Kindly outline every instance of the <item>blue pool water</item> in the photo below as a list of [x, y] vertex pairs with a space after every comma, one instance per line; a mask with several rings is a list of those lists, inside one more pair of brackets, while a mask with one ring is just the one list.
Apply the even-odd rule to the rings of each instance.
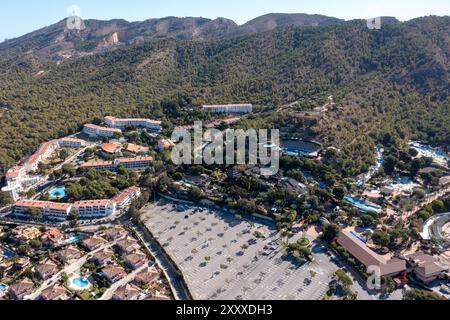
[[77, 277], [72, 280], [72, 284], [77, 287], [83, 289], [89, 287], [90, 284], [88, 280], [84, 278], [80, 277]]
[[380, 212], [382, 208], [380, 206], [367, 203], [359, 199], [353, 197], [347, 196], [343, 199], [353, 204], [354, 205], [359, 209], [365, 212], [371, 211]]
[[0, 291], [7, 288], [8, 287], [4, 284], [0, 283]]
[[67, 240], [66, 241], [67, 244], [72, 244], [77, 242], [85, 238], [83, 237], [85, 236], [80, 235], [76, 235], [74, 236], [73, 236]]
[[49, 193], [50, 198], [57, 199], [62, 199], [66, 197], [66, 193], [64, 185], [63, 187], [59, 187], [52, 189]]
[[0, 248], [0, 256], [4, 258], [9, 259], [15, 256], [15, 255], [12, 251], [2, 248]]

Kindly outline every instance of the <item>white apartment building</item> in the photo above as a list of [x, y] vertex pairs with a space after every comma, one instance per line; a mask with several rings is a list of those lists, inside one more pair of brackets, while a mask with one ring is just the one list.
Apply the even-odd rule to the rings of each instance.
[[122, 129], [129, 126], [141, 127], [144, 128], [154, 131], [161, 131], [162, 127], [162, 122], [160, 121], [149, 119], [138, 119], [140, 118], [132, 119], [123, 119], [112, 117], [105, 117], [104, 121], [109, 127], [116, 128], [120, 128]]
[[116, 203], [116, 208], [117, 210], [121, 210], [129, 207], [133, 200], [137, 198], [141, 195], [141, 189], [138, 187], [130, 187], [122, 192], [112, 199], [112, 201]]
[[77, 210], [80, 214], [80, 219], [91, 219], [102, 218], [107, 217], [113, 215], [116, 211], [116, 202], [109, 200], [93, 200], [91, 201], [81, 201], [75, 202], [73, 206], [73, 210]]
[[29, 217], [27, 210], [30, 208], [35, 208], [40, 209], [43, 216], [47, 219], [52, 220], [56, 220], [61, 221], [66, 219], [72, 208], [72, 204], [51, 202], [43, 201], [25, 200], [21, 200], [15, 203], [14, 214], [20, 216], [24, 216]]
[[83, 140], [74, 138], [61, 138], [63, 139], [59, 139], [58, 142], [59, 146], [65, 148], [80, 148], [85, 146], [86, 144], [87, 143]]
[[118, 129], [103, 127], [92, 124], [86, 124], [83, 129], [83, 133], [87, 135], [92, 138], [103, 137], [110, 138], [114, 137], [115, 134], [120, 134], [123, 132], [119, 129]]
[[53, 140], [42, 144], [36, 152], [29, 158], [27, 160], [25, 163], [25, 170], [28, 172], [34, 171], [38, 169], [38, 165], [43, 161], [49, 158], [53, 152], [57, 149], [59, 145], [58, 145], [57, 141]]
[[203, 105], [202, 107], [205, 112], [214, 113], [218, 114], [221, 113], [252, 113], [253, 111], [253, 105], [251, 104], [225, 104], [223, 105]]

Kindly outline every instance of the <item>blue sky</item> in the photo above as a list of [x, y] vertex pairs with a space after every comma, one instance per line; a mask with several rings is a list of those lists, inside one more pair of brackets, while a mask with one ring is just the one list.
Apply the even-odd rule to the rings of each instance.
[[200, 16], [209, 18], [226, 17], [242, 24], [260, 15], [272, 12], [322, 14], [345, 19], [368, 18], [384, 15], [395, 16], [401, 20], [408, 20], [416, 17], [433, 14], [438, 15], [450, 15], [450, 0], [300, 0], [73, 0], [69, 1], [63, 0], [9, 0], [0, 2], [0, 42], [7, 38], [13, 38], [54, 23], [66, 17], [68, 6], [77, 5], [81, 10], [81, 16], [85, 19], [89, 18], [102, 19], [122, 18], [130, 21], [134, 21], [169, 16]]

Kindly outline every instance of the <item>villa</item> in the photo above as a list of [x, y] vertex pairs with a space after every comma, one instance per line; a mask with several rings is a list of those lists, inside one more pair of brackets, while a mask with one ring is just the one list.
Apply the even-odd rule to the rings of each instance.
[[9, 295], [11, 299], [16, 300], [22, 300], [33, 292], [35, 288], [34, 282], [27, 278], [23, 278], [25, 279], [20, 280], [16, 283], [10, 286], [8, 290]]
[[127, 274], [124, 268], [120, 266], [109, 266], [111, 267], [107, 267], [102, 270], [103, 274], [107, 280], [111, 283], [115, 283], [123, 279], [127, 276]]
[[222, 113], [252, 113], [253, 111], [253, 105], [251, 104], [227, 104], [223, 105], [203, 105], [202, 108], [205, 111], [211, 113], [217, 113], [215, 114]]
[[123, 301], [130, 300], [138, 300], [139, 297], [141, 292], [140, 288], [132, 284], [127, 284], [125, 285], [116, 290], [112, 298], [112, 300], [119, 300]]
[[128, 144], [125, 144], [123, 150], [124, 150], [131, 153], [138, 154], [148, 154], [149, 152], [149, 148], [147, 147], [142, 146], [130, 143], [126, 143]]
[[148, 262], [147, 256], [143, 253], [141, 251], [137, 251], [134, 253], [132, 253], [124, 257], [125, 263], [127, 266], [134, 270], [138, 269], [139, 268]]
[[91, 124], [86, 124], [83, 129], [83, 133], [87, 135], [92, 138], [97, 138], [101, 137], [110, 138], [114, 137], [116, 135], [122, 135], [122, 130], [118, 129], [103, 127], [97, 125]]
[[132, 119], [122, 119], [109, 116], [104, 118], [105, 122], [109, 127], [114, 128], [121, 128], [121, 129], [132, 126], [145, 128], [154, 131], [160, 131], [162, 128], [162, 122], [160, 121], [149, 119], [138, 119], [140, 118]]
[[137, 157], [135, 158], [123, 158], [112, 161], [89, 162], [85, 163], [80, 166], [82, 168], [92, 168], [98, 170], [104, 170], [115, 171], [119, 166], [123, 166], [125, 168], [129, 170], [144, 170], [150, 167], [153, 161], [153, 157]]
[[22, 242], [20, 241], [27, 242], [36, 239], [40, 237], [42, 233], [41, 232], [38, 228], [34, 227], [20, 226], [15, 227], [12, 231], [11, 239], [16, 242]]
[[126, 237], [128, 233], [126, 230], [121, 227], [113, 227], [105, 230], [101, 233], [101, 236], [105, 238], [106, 240], [111, 241], [115, 241], [120, 240], [126, 238]]
[[82, 241], [81, 244], [83, 248], [90, 252], [94, 251], [98, 249], [107, 243], [104, 239], [96, 237], [92, 237]]
[[68, 300], [69, 298], [69, 293], [67, 289], [62, 286], [58, 284], [55, 285], [42, 291], [41, 295], [40, 296], [40, 300], [51, 301], [55, 301]]
[[72, 245], [64, 249], [60, 250], [57, 254], [58, 258], [65, 264], [69, 264], [79, 259], [83, 256], [83, 252], [79, 250], [76, 246]]
[[154, 283], [160, 279], [160, 275], [158, 271], [153, 267], [149, 267], [144, 270], [135, 276], [134, 282], [138, 285], [141, 286], [151, 287]]
[[97, 266], [101, 266], [101, 267], [113, 264], [114, 260], [114, 253], [112, 250], [108, 249], [104, 249], [104, 250], [98, 252], [94, 254], [90, 260], [96, 264]]
[[41, 239], [44, 245], [49, 246], [54, 246], [60, 243], [64, 240], [64, 233], [58, 229], [54, 228], [47, 231], [42, 234]]
[[139, 245], [138, 241], [133, 238], [126, 238], [128, 239], [124, 239], [117, 242], [116, 246], [120, 253], [125, 254], [125, 255], [134, 253], [135, 252], [140, 249], [140, 245]]
[[59, 272], [59, 266], [53, 261], [49, 259], [47, 259], [42, 263], [38, 264], [35, 268], [35, 270], [36, 276], [43, 280], [46, 280], [52, 277]]

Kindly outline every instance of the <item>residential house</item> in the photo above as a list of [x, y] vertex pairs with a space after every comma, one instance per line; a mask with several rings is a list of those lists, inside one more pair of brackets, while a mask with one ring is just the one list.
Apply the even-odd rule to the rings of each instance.
[[112, 298], [112, 300], [119, 300], [123, 301], [130, 300], [138, 300], [139, 296], [140, 296], [141, 292], [140, 288], [132, 284], [129, 283], [117, 289], [114, 294]]
[[13, 300], [22, 300], [27, 296], [34, 292], [35, 287], [34, 282], [27, 278], [24, 278], [9, 287], [8, 291], [9, 297]]
[[17, 226], [17, 227], [13, 229], [11, 235], [11, 239], [16, 242], [28, 242], [32, 240], [40, 238], [42, 234], [40, 230], [39, 229], [35, 227], [21, 226]]
[[39, 296], [40, 300], [51, 301], [56, 301], [69, 300], [70, 296], [70, 294], [67, 289], [62, 286], [58, 284], [57, 284], [42, 291], [41, 295]]
[[115, 227], [108, 228], [100, 233], [100, 235], [104, 238], [109, 241], [115, 241], [123, 239], [127, 237], [128, 233], [124, 228], [117, 226], [113, 226]]
[[140, 245], [139, 245], [138, 241], [133, 238], [127, 238], [117, 242], [116, 247], [121, 254], [126, 255], [133, 253], [140, 249]]
[[41, 237], [42, 243], [46, 246], [52, 247], [59, 244], [60, 243], [64, 240], [64, 233], [60, 230], [56, 228], [54, 228], [44, 232]]
[[95, 253], [90, 260], [96, 264], [97, 266], [101, 266], [101, 267], [113, 264], [115, 260], [114, 257], [114, 252], [109, 249], [105, 249]]
[[146, 255], [140, 251], [136, 251], [136, 252], [129, 254], [124, 257], [125, 261], [125, 264], [132, 269], [135, 270], [148, 263], [148, 259]]
[[120, 266], [108, 266], [103, 269], [102, 272], [105, 278], [105, 279], [111, 283], [115, 283], [123, 279], [127, 276], [127, 274], [124, 268]]
[[139, 273], [135, 276], [134, 283], [140, 286], [143, 286], [150, 287], [156, 282], [160, 279], [160, 274], [156, 268], [152, 267], [148, 267]]
[[81, 242], [81, 246], [90, 252], [94, 251], [98, 249], [107, 243], [104, 239], [97, 237], [92, 237], [84, 240]]
[[49, 259], [48, 259], [43, 262], [35, 266], [35, 270], [36, 276], [45, 281], [46, 280], [52, 277], [59, 272], [60, 269], [58, 265], [53, 261]]
[[57, 253], [57, 256], [59, 260], [66, 264], [69, 264], [80, 259], [84, 254], [84, 253], [75, 246], [71, 245], [61, 250]]

